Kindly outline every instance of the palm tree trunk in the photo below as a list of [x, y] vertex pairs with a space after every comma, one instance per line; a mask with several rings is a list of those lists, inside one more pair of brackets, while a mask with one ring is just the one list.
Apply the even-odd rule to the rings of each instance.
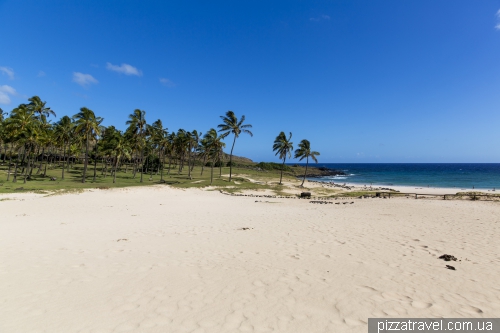
[[96, 180], [96, 176], [97, 160], [97, 153], [96, 151], [96, 156], [94, 158], [94, 167], [93, 182], [97, 181]]
[[27, 179], [28, 176], [30, 172], [31, 161], [30, 157], [31, 149], [31, 147], [28, 151], [27, 167], [24, 177], [24, 183], [26, 183]]
[[192, 179], [191, 174], [191, 165], [190, 167], [191, 159], [191, 144], [189, 145], [188, 154], [188, 175], [189, 179]]
[[162, 160], [161, 169], [160, 173], [161, 177], [160, 181], [163, 182], [163, 175], [165, 160], [165, 152], [163, 152], [162, 155]]
[[301, 187], [303, 187], [305, 180], [307, 172], [308, 164], [308, 157], [307, 155], [306, 163], [306, 167], [304, 175], [302, 185], [301, 183]]
[[135, 179], [137, 170], [137, 154], [133, 154], [135, 155], [134, 160], [133, 176], [133, 179]]
[[21, 161], [22, 170], [21, 171], [21, 175], [24, 174], [25, 170], [25, 166], [24, 164], [26, 156], [26, 145], [24, 145], [23, 153], [23, 157]]
[[215, 160], [215, 155], [212, 161], [211, 170], [211, 180], [210, 185], [212, 185], [213, 181], [213, 175]]
[[204, 156], [203, 163], [202, 162], [202, 167], [200, 176], [204, 175], [203, 174], [204, 168], [206, 161], [206, 156]]
[[104, 155], [101, 159], [101, 164], [102, 164], [101, 169], [101, 173], [102, 177], [104, 175], [105, 165], [105, 159]]
[[285, 156], [282, 164], [281, 173], [280, 180], [279, 184], [282, 185], [282, 178], [284, 166], [286, 160], [286, 156]]
[[13, 179], [13, 183], [16, 183], [17, 181], [17, 172], [19, 161], [19, 157], [20, 149], [19, 149], [17, 158], [16, 159], [14, 174]]
[[156, 174], [157, 176], [160, 171], [160, 168], [162, 164], [161, 163], [161, 150], [162, 149], [158, 148], [158, 164], [156, 170]]
[[[154, 162], [152, 158], [149, 160], [151, 160], [151, 164], [152, 164], [150, 168], [150, 180], [152, 180], [152, 177], [154, 169], [154, 165], [153, 161]], [[152, 156], [151, 154], [150, 156]]]
[[[29, 169], [29, 177], [31, 178], [33, 170], [34, 170], [35, 166], [35, 158], [38, 156], [39, 152], [39, 147], [38, 150], [36, 154], [36, 155], [31, 158], [31, 162]], [[30, 163], [30, 159], [28, 159], [28, 163]], [[34, 153], [34, 148], [33, 151]]]
[[85, 183], [86, 174], [88, 162], [88, 158], [89, 140], [89, 135], [87, 132], [86, 143], [86, 149], [84, 163], [84, 168], [82, 178], [82, 183]]
[[9, 164], [7, 176], [7, 181], [9, 181], [10, 177], [11, 166], [12, 158], [12, 145], [11, 148], [9, 159]]
[[221, 179], [222, 175], [222, 169], [223, 159], [223, 155], [222, 148], [219, 152], [219, 176]]
[[178, 172], [179, 175], [182, 170], [184, 161], [184, 155], [183, 153], [180, 157]]
[[170, 153], [169, 158], [169, 165], [167, 175], [170, 175], [171, 163], [172, 157]]
[[234, 146], [235, 144], [236, 136], [235, 134], [231, 150], [230, 157], [230, 174], [229, 181], [231, 181], [232, 177], [232, 159]]
[[62, 180], [64, 180], [65, 163], [66, 157], [66, 142], [64, 142], [63, 147], [63, 157], [62, 174]]
[[142, 165], [141, 166], [141, 171], [140, 169], [141, 173], [140, 181], [141, 183], [143, 182], [144, 160], [144, 149], [145, 148], [141, 149], [141, 161]]
[[118, 157], [116, 157], [115, 167], [114, 168], [113, 183], [116, 183], [116, 174], [118, 162]]
[[47, 177], [46, 176], [47, 167], [48, 163], [45, 163], [44, 171], [43, 176], [43, 177]]
[[[43, 147], [42, 152], [40, 164], [36, 174], [39, 174], [41, 172], [43, 161], [45, 149], [45, 147]], [[37, 153], [38, 154], [39, 152], [39, 148]]]

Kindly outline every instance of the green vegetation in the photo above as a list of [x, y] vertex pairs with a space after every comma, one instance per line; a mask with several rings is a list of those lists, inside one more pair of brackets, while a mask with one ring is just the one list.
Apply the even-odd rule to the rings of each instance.
[[283, 170], [289, 172], [294, 172], [290, 166], [286, 165], [281, 165], [277, 163], [271, 162], [260, 162], [255, 166], [263, 170], [270, 171], [276, 170], [280, 171]]
[[[113, 126], [102, 127], [103, 118], [84, 106], [73, 116], [62, 116], [56, 123], [48, 119], [57, 115], [37, 96], [28, 99], [28, 103], [19, 105], [8, 114], [0, 110], [0, 193], [24, 192], [29, 191], [44, 194], [78, 193], [85, 189], [103, 189], [154, 184], [159, 186], [166, 185], [183, 188], [212, 186], [213, 189], [224, 189], [230, 192], [249, 190], [268, 190], [280, 193], [284, 188], [272, 181], [280, 173], [280, 185], [286, 177], [289, 182], [296, 183], [298, 175], [304, 174], [304, 167], [298, 166], [290, 167], [284, 164], [293, 147], [289, 137], [279, 141], [277, 152], [284, 163], [254, 163], [250, 160], [232, 155], [236, 140], [242, 132], [252, 136], [250, 124], [245, 124], [245, 115], [238, 119], [231, 110], [222, 117], [223, 124], [218, 125], [219, 131], [213, 128], [204, 134], [196, 130], [190, 132], [183, 129], [169, 132], [160, 119], [150, 124], [146, 119], [146, 112], [136, 108], [128, 117], [126, 131], [121, 131]], [[223, 150], [226, 146], [222, 139], [233, 134], [230, 154], [225, 154]], [[203, 172], [206, 167], [210, 167], [210, 173]]]

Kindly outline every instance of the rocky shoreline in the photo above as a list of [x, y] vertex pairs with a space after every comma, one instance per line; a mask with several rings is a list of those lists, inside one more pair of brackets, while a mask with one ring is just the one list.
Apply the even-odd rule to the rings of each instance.
[[[328, 176], [345, 176], [348, 175], [344, 172], [340, 170], [331, 169], [323, 167], [315, 168], [317, 167], [309, 167], [305, 177], [314, 178], [318, 178]], [[298, 177], [302, 177], [305, 175], [301, 174], [303, 175], [297, 176]]]

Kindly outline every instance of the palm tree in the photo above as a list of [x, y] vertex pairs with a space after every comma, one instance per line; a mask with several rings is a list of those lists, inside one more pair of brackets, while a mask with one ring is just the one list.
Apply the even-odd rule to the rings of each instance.
[[223, 137], [218, 135], [215, 129], [211, 128], [205, 135], [203, 139], [206, 145], [207, 153], [206, 151], [207, 156], [211, 159], [211, 179], [210, 186], [213, 182], [213, 170], [216, 162], [219, 158], [219, 164], [220, 162], [221, 150], [225, 147], [225, 143], [222, 142]]
[[175, 152], [176, 132], [173, 132], [166, 136], [166, 147], [165, 149], [168, 154], [169, 158], [169, 165], [167, 175], [170, 175], [171, 165], [171, 161], [173, 156]]
[[308, 140], [304, 139], [299, 143], [299, 147], [295, 152], [295, 158], [299, 158], [299, 161], [302, 161], [305, 157], [306, 159], [306, 166], [302, 184], [300, 185], [302, 188], [307, 174], [308, 162], [310, 156], [317, 164], [318, 162], [316, 156], [320, 156], [320, 153], [315, 151], [311, 151], [310, 143]]
[[180, 161], [178, 171], [178, 175], [183, 170], [186, 151], [188, 148], [188, 140], [189, 142], [188, 132], [183, 129], [179, 129], [176, 135], [174, 144], [175, 146], [175, 151], [179, 160]]
[[276, 138], [274, 142], [273, 149], [273, 151], [277, 151], [276, 152], [275, 156], [279, 154], [279, 158], [283, 160], [279, 184], [282, 185], [282, 177], [284, 166], [286, 160], [287, 154], [290, 158], [291, 156], [291, 151], [293, 151], [293, 143], [290, 141], [292, 136], [292, 135], [291, 131], [289, 137], [287, 140], [285, 133], [282, 131]]
[[189, 179], [192, 179], [191, 172], [194, 167], [194, 161], [193, 159], [192, 166], [191, 168], [191, 160], [192, 152], [198, 149], [200, 137], [202, 135], [201, 131], [199, 134], [196, 130], [191, 131], [193, 132], [187, 132], [188, 153], [188, 175]]
[[113, 183], [117, 182], [116, 181], [117, 168], [121, 158], [130, 158], [130, 148], [128, 143], [125, 137], [121, 131], [114, 130], [114, 126], [112, 131], [110, 131], [109, 135], [105, 136], [104, 150], [110, 154], [114, 158], [113, 175]]
[[[161, 181], [163, 181], [164, 156], [164, 152], [167, 142], [166, 138], [168, 134], [167, 129], [163, 127], [162, 120], [158, 119], [151, 125], [147, 125], [147, 134], [150, 136], [153, 150], [154, 152], [154, 148], [156, 148], [158, 160], [157, 173], [161, 170]], [[153, 169], [150, 173], [152, 174]], [[161, 159], [163, 155], [163, 160]]]
[[30, 102], [29, 106], [32, 111], [39, 117], [43, 116], [48, 117], [51, 115], [56, 116], [55, 112], [48, 107], [46, 107], [46, 102], [42, 102], [39, 96], [34, 96], [28, 99]]
[[69, 116], [63, 116], [55, 126], [55, 135], [57, 140], [61, 142], [63, 149], [63, 156], [62, 173], [61, 178], [64, 180], [65, 163], [66, 159], [67, 149], [70, 143], [73, 134], [74, 126], [74, 122]]
[[210, 156], [210, 141], [204, 137], [204, 138], [200, 140], [200, 143], [198, 151], [199, 156], [203, 159], [202, 164], [202, 166], [200, 176], [202, 176], [204, 171], [204, 167], [206, 163], [207, 158]]
[[[51, 140], [53, 125], [47, 120], [47, 116], [44, 114], [42, 114], [37, 117], [39, 130], [39, 139], [38, 150], [36, 155], [38, 156], [41, 148], [42, 148], [41, 159], [39, 167], [37, 174], [41, 172], [45, 155], [45, 151], [49, 146], [52, 141]], [[48, 163], [48, 156], [47, 161]]]
[[20, 135], [19, 142], [24, 145], [25, 149], [28, 149], [26, 155], [28, 158], [27, 162], [27, 166], [24, 175], [24, 184], [31, 177], [31, 173], [33, 168], [34, 161], [32, 160], [36, 157], [32, 155], [39, 141], [40, 135], [40, 131], [37, 125], [33, 126], [27, 127], [25, 131]]
[[[36, 130], [37, 124], [36, 118], [34, 114], [34, 111], [30, 110], [26, 104], [21, 104], [11, 112], [11, 114], [9, 118], [5, 120], [4, 127], [12, 141], [11, 145], [18, 143], [22, 143], [17, 147], [18, 153], [23, 147], [23, 157], [21, 163], [23, 167], [25, 158], [30, 152], [31, 145], [30, 147], [26, 141], [26, 136], [33, 138]], [[19, 161], [19, 153], [16, 160], [13, 181], [13, 182], [17, 182], [17, 172]], [[10, 174], [10, 161], [9, 163], [9, 176]]]
[[233, 151], [236, 139], [242, 133], [246, 133], [253, 137], [253, 133], [247, 128], [252, 128], [251, 124], [242, 125], [245, 120], [245, 116], [243, 114], [239, 122], [233, 111], [227, 111], [225, 116], [219, 116], [223, 120], [223, 124], [218, 125], [219, 132], [223, 132], [222, 137], [223, 138], [227, 137], [230, 133], [234, 134], [233, 142], [230, 154], [230, 172], [229, 181], [231, 181], [232, 175], [232, 161]]
[[143, 182], [144, 160], [144, 155], [146, 128], [147, 124], [145, 118], [146, 112], [139, 109], [135, 109], [133, 113], [129, 115], [129, 119], [126, 123], [129, 127], [129, 131], [136, 137], [137, 147], [141, 153], [141, 158], [140, 160], [142, 164], [141, 167], [141, 173], [140, 182]]
[[82, 107], [79, 113], [74, 116], [75, 122], [75, 133], [81, 135], [85, 140], [85, 153], [84, 168], [82, 178], [82, 183], [85, 183], [85, 180], [88, 163], [88, 158], [90, 138], [100, 134], [100, 124], [104, 119], [100, 117], [96, 117], [94, 112], [86, 107]]

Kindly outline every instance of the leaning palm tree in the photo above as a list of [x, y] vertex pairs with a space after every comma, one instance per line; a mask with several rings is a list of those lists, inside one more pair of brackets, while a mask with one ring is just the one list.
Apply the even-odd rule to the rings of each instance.
[[315, 151], [311, 151], [310, 143], [308, 140], [304, 139], [299, 143], [299, 147], [295, 152], [295, 158], [299, 158], [299, 161], [302, 161], [305, 157], [306, 159], [306, 166], [304, 175], [302, 183], [300, 186], [303, 187], [307, 173], [308, 163], [309, 157], [314, 160], [317, 164], [318, 162], [316, 156], [320, 156], [320, 153]]
[[129, 115], [129, 120], [125, 123], [130, 126], [128, 129], [135, 137], [138, 149], [139, 149], [141, 154], [140, 163], [142, 163], [141, 168], [141, 173], [140, 182], [143, 182], [144, 160], [144, 153], [145, 143], [146, 129], [147, 125], [145, 117], [146, 113], [145, 111], [139, 109], [135, 109], [133, 113]]
[[82, 107], [79, 113], [74, 116], [75, 122], [75, 133], [80, 135], [84, 138], [85, 142], [85, 153], [84, 168], [82, 178], [82, 183], [85, 183], [85, 180], [88, 163], [89, 149], [90, 139], [100, 133], [100, 125], [104, 118], [96, 117], [94, 112], [86, 107]]
[[229, 181], [231, 181], [232, 175], [232, 161], [233, 151], [236, 139], [238, 138], [241, 133], [246, 133], [253, 137], [253, 133], [247, 128], [252, 128], [251, 124], [242, 125], [245, 120], [245, 116], [243, 114], [239, 121], [238, 120], [233, 111], [227, 111], [225, 116], [221, 116], [222, 121], [223, 119], [223, 124], [218, 125], [219, 132], [223, 132], [222, 134], [222, 138], [227, 137], [230, 133], [234, 134], [234, 138], [230, 154], [230, 160], [229, 164], [230, 166], [230, 170]]
[[283, 161], [281, 171], [280, 180], [279, 184], [282, 185], [282, 178], [284, 166], [286, 160], [287, 154], [289, 158], [290, 156], [291, 158], [291, 151], [293, 151], [293, 142], [290, 141], [292, 136], [292, 135], [291, 131], [288, 140], [284, 132], [282, 131], [276, 138], [274, 142], [273, 149], [273, 151], [277, 151], [276, 152], [275, 156], [279, 154], [279, 158], [284, 160]]

